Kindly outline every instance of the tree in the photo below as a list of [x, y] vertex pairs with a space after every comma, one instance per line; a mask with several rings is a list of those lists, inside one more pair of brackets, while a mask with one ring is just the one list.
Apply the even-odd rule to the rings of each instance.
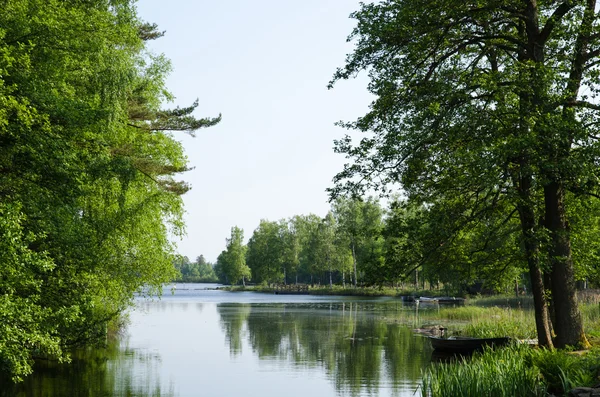
[[[127, 0], [80, 2], [7, 0], [0, 15], [0, 156], [0, 194], [6, 221], [0, 228], [4, 241], [0, 288], [5, 324], [0, 337], [0, 370], [17, 380], [31, 372], [32, 356], [66, 361], [71, 347], [105, 340], [107, 326], [131, 304], [134, 293], [146, 285], [154, 293], [174, 277], [172, 236], [179, 236], [183, 231], [181, 195], [190, 188], [185, 184], [174, 177], [188, 168], [182, 145], [171, 136], [174, 131], [193, 133], [197, 129], [214, 125], [220, 118], [196, 119], [192, 114], [197, 104], [185, 108], [163, 109], [162, 104], [172, 98], [164, 86], [170, 63], [163, 57], [147, 55], [144, 40], [161, 36], [153, 27], [138, 20], [133, 2]], [[15, 283], [14, 275], [24, 278]]]
[[218, 281], [218, 277], [211, 263], [207, 262], [203, 255], [198, 256], [195, 262], [191, 262], [188, 257], [178, 255], [174, 261], [174, 267], [180, 273], [175, 279], [175, 281], [188, 282], [199, 282], [212, 283]]
[[218, 279], [213, 266], [211, 263], [207, 262], [203, 255], [199, 255], [196, 259], [195, 263], [197, 267], [199, 275], [199, 280], [202, 282], [208, 282], [212, 283], [218, 281]]
[[482, 284], [487, 289], [495, 290], [504, 288], [523, 272], [526, 262], [519, 247], [518, 233], [519, 229], [518, 217], [515, 212], [500, 206], [473, 219], [463, 209], [470, 204], [459, 200], [443, 200], [426, 206], [404, 201], [392, 201], [384, 229], [386, 265], [385, 270], [390, 280], [406, 279], [410, 275], [414, 280], [427, 278], [431, 284], [441, 282], [457, 291], [464, 291], [474, 284]]
[[336, 221], [332, 213], [329, 211], [325, 218], [321, 219], [311, 233], [308, 243], [311, 251], [311, 269], [319, 274], [328, 274], [328, 282], [331, 288], [333, 284], [333, 273], [342, 270], [342, 263], [339, 252], [339, 248], [336, 244], [336, 236], [337, 228]]
[[281, 225], [276, 222], [272, 222], [265, 220], [261, 220], [259, 225], [249, 240], [247, 257], [248, 265], [252, 271], [253, 278], [256, 282], [273, 283], [281, 282], [284, 278], [284, 242], [282, 238]]
[[[337, 142], [337, 150], [354, 160], [336, 178], [337, 184], [332, 193], [369, 187], [385, 191], [395, 184], [401, 184], [411, 199], [422, 202], [460, 198], [474, 207], [466, 210], [474, 216], [507, 200], [518, 213], [525, 256], [531, 277], [536, 311], [536, 322], [540, 344], [552, 345], [544, 288], [551, 288], [556, 346], [586, 345], [575, 292], [575, 273], [571, 245], [569, 206], [581, 196], [598, 196], [598, 161], [597, 115], [600, 108], [592, 102], [598, 88], [599, 40], [595, 1], [572, 1], [546, 2], [506, 0], [491, 0], [480, 2], [398, 0], [365, 5], [352, 16], [359, 22], [351, 37], [357, 40], [356, 50], [347, 57], [346, 65], [335, 74], [333, 81], [350, 77], [368, 68], [371, 81], [369, 89], [376, 97], [369, 114], [346, 126], [371, 133], [355, 145], [351, 136]], [[543, 285], [543, 274], [551, 283]]]
[[310, 282], [311, 284], [315, 282], [314, 277], [319, 272], [315, 267], [318, 255], [317, 251], [318, 243], [318, 232], [321, 221], [320, 217], [314, 214], [295, 216], [294, 219], [294, 223], [296, 231], [299, 237], [300, 244], [299, 261], [299, 268], [298, 272], [305, 278], [305, 282]]
[[337, 221], [341, 240], [345, 242], [352, 255], [353, 260], [354, 286], [357, 286], [359, 271], [359, 266], [364, 273], [368, 268], [371, 274], [378, 273], [383, 259], [381, 249], [381, 245], [382, 211], [378, 201], [372, 198], [366, 200], [338, 198], [333, 204], [333, 215]]
[[251, 279], [251, 270], [246, 264], [246, 252], [247, 248], [243, 242], [243, 230], [236, 226], [231, 228], [231, 237], [226, 240], [226, 249], [218, 257], [217, 262], [219, 266], [219, 270], [223, 272], [227, 281], [231, 284], [237, 284], [240, 280], [245, 287], [245, 281]]

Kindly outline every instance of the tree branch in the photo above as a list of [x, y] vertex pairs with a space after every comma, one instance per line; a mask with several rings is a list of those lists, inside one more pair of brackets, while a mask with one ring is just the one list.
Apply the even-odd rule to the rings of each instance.
[[575, 1], [566, 0], [558, 7], [547, 21], [545, 25], [542, 29], [538, 37], [540, 41], [539, 44], [543, 46], [546, 42], [550, 36], [552, 32], [555, 27], [568, 12], [575, 7]]

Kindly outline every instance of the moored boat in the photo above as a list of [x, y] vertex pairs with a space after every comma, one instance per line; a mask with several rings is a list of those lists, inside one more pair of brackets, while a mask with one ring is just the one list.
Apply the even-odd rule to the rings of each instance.
[[494, 347], [507, 345], [512, 339], [508, 337], [486, 338], [456, 337], [443, 338], [434, 336], [430, 336], [429, 339], [434, 350], [451, 353], [470, 353], [477, 350], [481, 350], [485, 346], [489, 346]]
[[426, 297], [422, 296], [422, 297], [415, 298], [414, 302], [421, 303], [444, 304], [449, 304], [460, 305], [464, 304], [465, 300], [464, 298], [450, 297]]

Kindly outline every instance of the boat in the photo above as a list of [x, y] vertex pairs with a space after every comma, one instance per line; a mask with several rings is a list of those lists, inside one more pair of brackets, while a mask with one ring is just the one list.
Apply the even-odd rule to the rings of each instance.
[[482, 350], [484, 346], [497, 347], [507, 345], [512, 339], [508, 337], [484, 338], [460, 337], [451, 337], [445, 338], [433, 336], [429, 336], [433, 349], [436, 351], [452, 353], [470, 353], [477, 350]]
[[417, 297], [419, 298], [415, 298], [415, 302], [419, 303], [442, 304], [451, 304], [460, 305], [464, 304], [465, 300], [464, 298], [448, 297]]
[[419, 303], [437, 303], [439, 302], [438, 298], [432, 297], [420, 297], [415, 299], [415, 301]]

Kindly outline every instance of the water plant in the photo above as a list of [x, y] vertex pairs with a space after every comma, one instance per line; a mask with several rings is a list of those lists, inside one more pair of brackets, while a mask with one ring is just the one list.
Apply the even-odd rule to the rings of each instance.
[[517, 339], [532, 339], [536, 337], [536, 333], [534, 321], [532, 313], [529, 311], [517, 310], [508, 308], [506, 309], [495, 310], [492, 314], [475, 319], [463, 328], [463, 334], [475, 337], [487, 337], [508, 336]]
[[524, 397], [546, 395], [546, 387], [541, 377], [539, 368], [532, 366], [528, 356], [528, 347], [520, 345], [514, 345], [506, 348], [494, 350], [487, 349], [480, 353], [475, 354], [470, 358], [464, 358], [456, 362], [433, 364], [424, 374], [421, 391], [423, 397], [451, 396], [472, 397], [488, 396], [507, 397], [519, 396]]
[[533, 350], [528, 353], [527, 359], [531, 366], [538, 368], [545, 384], [547, 385], [548, 391], [558, 395], [564, 394], [574, 387], [587, 386], [592, 386], [598, 383], [599, 379], [600, 363], [600, 349], [596, 348], [586, 352], [576, 352], [560, 350], [551, 350], [539, 349]]

